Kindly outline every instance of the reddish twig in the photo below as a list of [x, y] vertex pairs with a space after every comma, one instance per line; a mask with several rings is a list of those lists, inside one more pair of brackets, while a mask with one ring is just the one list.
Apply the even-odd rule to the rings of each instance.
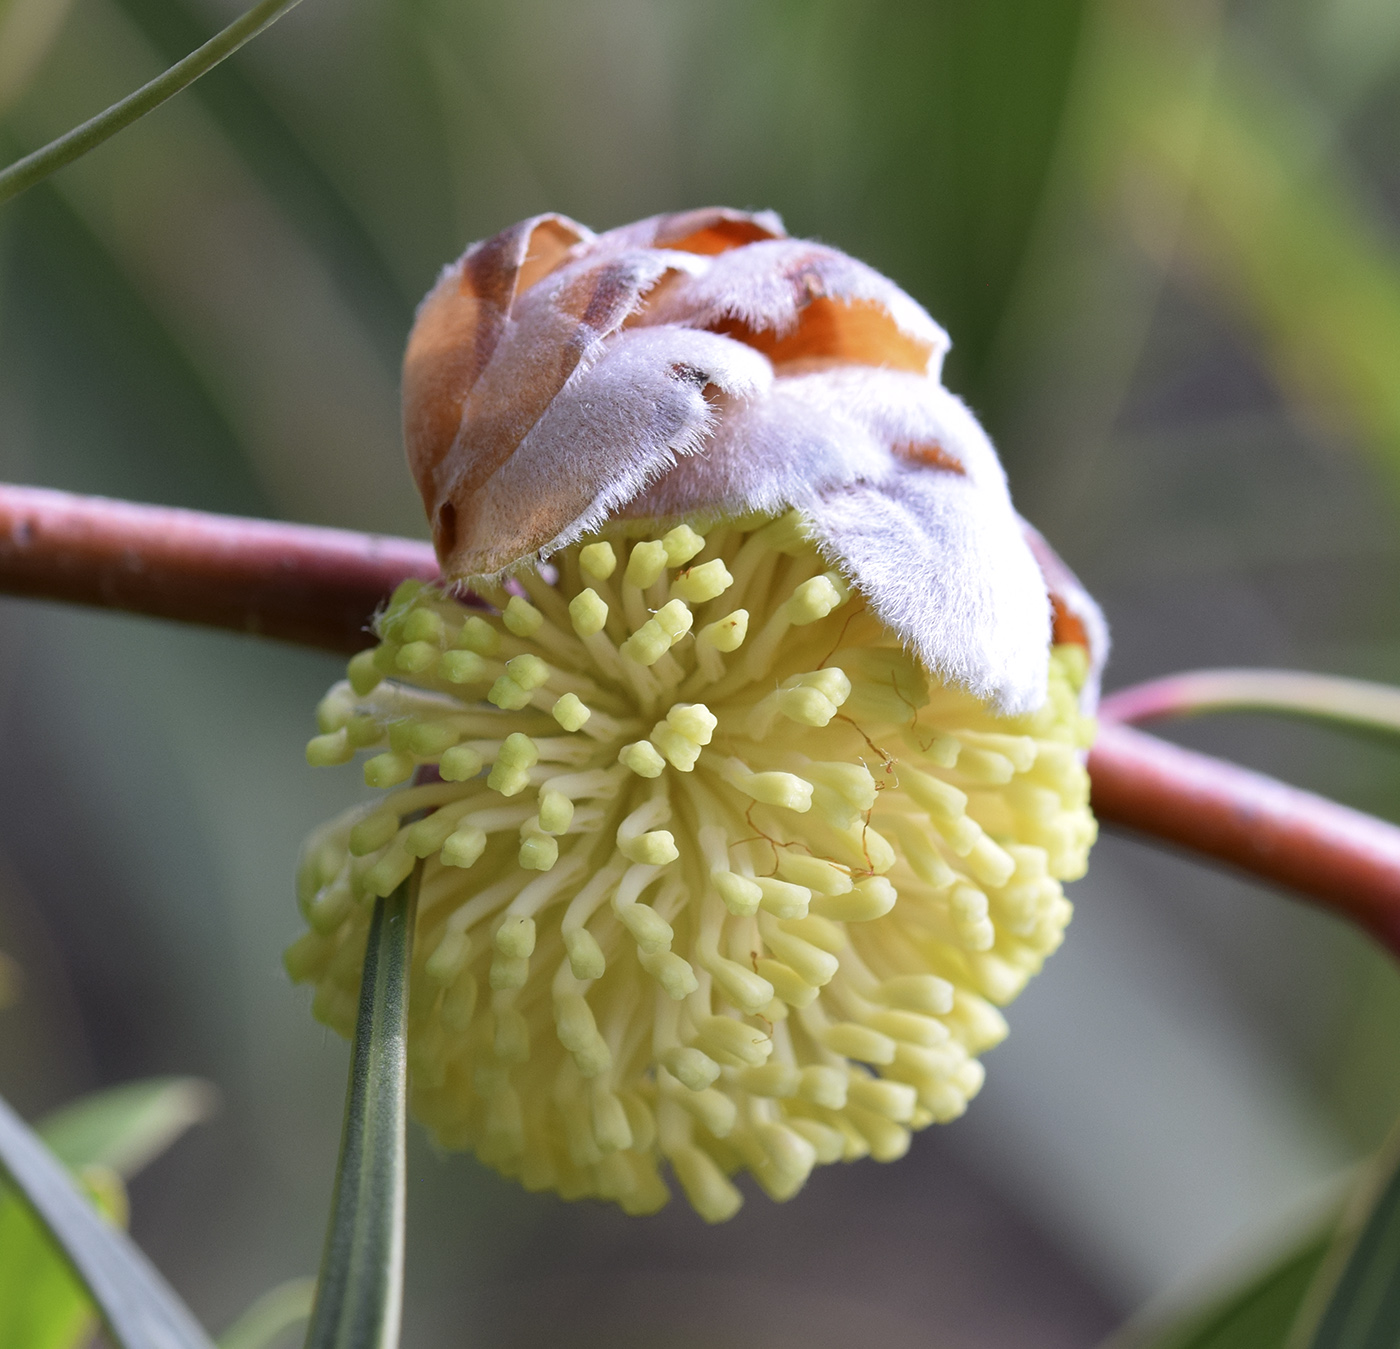
[[1282, 885], [1356, 921], [1400, 956], [1400, 827], [1221, 760], [1181, 748], [1125, 726], [1104, 723], [1089, 758], [1093, 807], [1099, 818], [1172, 843]]
[[395, 538], [149, 506], [28, 487], [0, 486], [0, 592], [80, 603], [253, 633], [336, 651], [353, 652], [373, 643], [365, 624], [375, 609], [405, 577], [435, 578], [439, 571], [430, 544]]
[[[246, 631], [340, 652], [368, 646], [367, 619], [398, 582], [408, 577], [434, 578], [438, 570], [428, 544], [341, 531], [150, 507], [31, 488], [0, 486], [0, 592], [75, 602]], [[1289, 888], [1354, 919], [1400, 955], [1400, 829], [1265, 777], [1111, 723], [1104, 725], [1089, 762], [1095, 810], [1102, 819], [1174, 844]]]

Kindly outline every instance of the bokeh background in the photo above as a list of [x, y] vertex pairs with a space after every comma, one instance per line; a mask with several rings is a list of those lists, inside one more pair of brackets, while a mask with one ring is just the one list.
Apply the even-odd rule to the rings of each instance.
[[[1400, 6], [1381, 0], [311, 0], [173, 104], [0, 211], [0, 478], [142, 500], [423, 535], [397, 435], [397, 362], [417, 298], [466, 243], [546, 208], [603, 228], [652, 212], [711, 203], [778, 209], [790, 227], [866, 258], [922, 300], [954, 335], [948, 377], [995, 433], [1018, 500], [1104, 603], [1116, 637], [1109, 687], [1196, 665], [1275, 664], [1400, 682]], [[919, 1137], [905, 1162], [827, 1168], [784, 1207], [756, 1195], [727, 1227], [709, 1229], [678, 1205], [647, 1221], [521, 1193], [467, 1159], [413, 1143], [406, 1346], [963, 1347], [1092, 1346], [1130, 1315], [1226, 1277], [1310, 1222], [1400, 1109], [1400, 978], [1360, 937], [1285, 898], [1112, 834], [1101, 842], [1065, 947], [1010, 1012], [1012, 1032], [967, 1118]], [[23, 997], [0, 1015], [0, 1090], [31, 1117], [96, 1086], [159, 1073], [196, 1073], [218, 1086], [222, 1109], [134, 1183], [134, 1232], [208, 1325], [218, 1329], [267, 1286], [317, 1267], [348, 1057], [280, 974], [279, 951], [298, 932], [290, 875], [303, 831], [363, 793], [353, 769], [312, 772], [300, 751], [335, 660], [250, 639], [26, 602], [0, 602], [0, 943], [24, 968]], [[217, 0], [0, 0], [0, 153], [32, 149], [151, 76], [233, 17]], [[1292, 724], [1232, 717], [1173, 727], [1167, 733], [1396, 818], [1400, 802], [1394, 749]]]

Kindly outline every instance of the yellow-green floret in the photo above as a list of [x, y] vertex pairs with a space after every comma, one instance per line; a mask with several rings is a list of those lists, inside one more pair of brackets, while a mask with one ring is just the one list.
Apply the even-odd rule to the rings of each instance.
[[1081, 876], [1095, 831], [1082, 755], [1093, 729], [1076, 704], [1086, 659], [1078, 646], [1053, 649], [1048, 701], [1036, 713], [1011, 719], [930, 677], [815, 550], [796, 516], [591, 540], [556, 555], [557, 581], [533, 572], [486, 594], [494, 609], [468, 608], [431, 587], [406, 582], [378, 622], [379, 647], [359, 655], [321, 704], [308, 759], [330, 765], [372, 748], [364, 777], [389, 794], [328, 824], [305, 845], [298, 894], [310, 929], [286, 954], [293, 978], [315, 984], [314, 1014], [349, 1035], [373, 896], [388, 894], [422, 860], [408, 1034], [412, 1110], [445, 1147], [464, 1148], [531, 1189], [614, 1199], [630, 1212], [651, 1212], [668, 1200], [663, 1162], [706, 1220], [729, 1218], [742, 1202], [730, 1176], [746, 1168], [774, 1199], [792, 1196], [818, 1162], [902, 1156], [914, 1129], [959, 1116], [984, 1079], [977, 1056], [1006, 1034], [1000, 1011], [1058, 945], [1072, 909], [1059, 882]]

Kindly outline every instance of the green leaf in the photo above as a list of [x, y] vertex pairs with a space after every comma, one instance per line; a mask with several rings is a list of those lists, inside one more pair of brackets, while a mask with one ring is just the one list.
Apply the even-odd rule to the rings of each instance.
[[405, 1171], [407, 990], [419, 868], [388, 898], [377, 900], [367, 940], [333, 1208], [306, 1349], [393, 1349], [398, 1343], [402, 1290]]
[[283, 1332], [309, 1316], [313, 1305], [316, 1283], [310, 1277], [287, 1281], [273, 1288], [254, 1302], [218, 1340], [219, 1349], [265, 1349]]
[[[75, 1349], [89, 1339], [96, 1327], [97, 1318], [90, 1299], [45, 1230], [28, 1208], [11, 1197], [0, 1198], [0, 1349]], [[121, 1179], [113, 1172], [91, 1167], [82, 1176], [89, 1196], [108, 1219], [114, 1223], [124, 1222], [126, 1205]]]
[[[187, 1127], [207, 1117], [214, 1097], [207, 1085], [192, 1079], [167, 1078], [129, 1084], [91, 1095], [45, 1118], [37, 1131], [61, 1162], [79, 1173], [90, 1196], [110, 1222], [124, 1224], [126, 1204], [123, 1182], [172, 1143]], [[0, 1349], [67, 1349], [87, 1341], [97, 1320], [89, 1296], [32, 1212], [11, 1196], [0, 1194]]]
[[107, 1166], [127, 1180], [171, 1145], [186, 1129], [211, 1117], [217, 1098], [210, 1085], [193, 1078], [157, 1078], [122, 1085], [88, 1096], [48, 1116], [38, 1127], [39, 1134], [57, 1157], [71, 1168], [93, 1165]]
[[[4, 1101], [0, 1101], [0, 1169], [39, 1219], [100, 1310], [112, 1338], [121, 1349], [213, 1349], [199, 1325], [131, 1240], [97, 1211], [60, 1162]], [[91, 1179], [101, 1185], [102, 1168], [91, 1173]], [[30, 1341], [20, 1341], [14, 1349], [34, 1349]]]
[[1394, 1349], [1400, 1341], [1400, 1134], [1395, 1134], [1374, 1168], [1372, 1180], [1364, 1189], [1310, 1295], [1292, 1344], [1315, 1349]]
[[261, 0], [215, 36], [147, 84], [69, 132], [0, 171], [0, 204], [26, 190], [59, 168], [84, 155], [121, 130], [130, 125], [199, 78], [280, 17], [300, 0]]
[[1310, 1233], [1261, 1270], [1254, 1272], [1233, 1290], [1189, 1311], [1117, 1334], [1104, 1349], [1282, 1349], [1305, 1297], [1330, 1246], [1332, 1225], [1323, 1231]]

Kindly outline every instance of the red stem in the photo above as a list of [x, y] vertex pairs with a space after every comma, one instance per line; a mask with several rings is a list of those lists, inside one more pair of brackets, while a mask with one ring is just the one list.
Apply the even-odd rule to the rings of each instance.
[[1396, 954], [1400, 956], [1400, 827], [1235, 765], [1176, 746], [1139, 731], [1109, 722], [1102, 724], [1089, 760], [1093, 808], [1099, 818], [1200, 853], [1292, 890], [1357, 922]]
[[0, 592], [80, 603], [254, 633], [349, 654], [374, 642], [365, 625], [376, 607], [405, 577], [435, 578], [439, 573], [431, 545], [410, 540], [151, 506], [35, 488], [0, 485]]
[[[0, 486], [0, 592], [81, 603], [251, 632], [343, 653], [371, 644], [366, 621], [401, 579], [439, 574], [428, 544], [342, 531], [143, 506], [34, 488]], [[1101, 819], [1177, 845], [1286, 887], [1356, 921], [1400, 955], [1400, 828], [1233, 765], [1182, 749], [1111, 722], [1103, 726], [1089, 761], [1095, 810]]]

